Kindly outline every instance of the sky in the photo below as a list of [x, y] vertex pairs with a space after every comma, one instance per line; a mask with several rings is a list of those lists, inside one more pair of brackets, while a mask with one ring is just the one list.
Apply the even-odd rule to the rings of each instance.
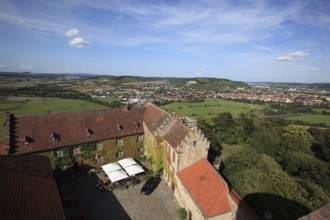
[[0, 0], [0, 71], [44, 73], [87, 73], [107, 75], [156, 76], [163, 77], [214, 77], [249, 82], [263, 81], [282, 82], [330, 82], [330, 0], [324, 0], [197, 0], [119, 0]]

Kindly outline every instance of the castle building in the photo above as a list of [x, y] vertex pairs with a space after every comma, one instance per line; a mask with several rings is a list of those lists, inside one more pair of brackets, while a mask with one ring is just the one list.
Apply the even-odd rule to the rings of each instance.
[[187, 219], [254, 219], [258, 216], [245, 214], [247, 209], [241, 211], [239, 207], [243, 202], [237, 194], [233, 195], [226, 182], [207, 160], [210, 144], [196, 125], [196, 121], [187, 117], [179, 117], [174, 113], [170, 114], [149, 102], [141, 107], [112, 109], [78, 112], [59, 113], [30, 116], [23, 116], [17, 117], [7, 112], [6, 116], [7, 136], [6, 147], [10, 155], [27, 154], [37, 154], [46, 156], [50, 159], [53, 169], [64, 169], [72, 164], [83, 163], [92, 167], [96, 167], [128, 157], [138, 158], [144, 155], [152, 160], [151, 170], [161, 175], [173, 192], [180, 206], [187, 210]]

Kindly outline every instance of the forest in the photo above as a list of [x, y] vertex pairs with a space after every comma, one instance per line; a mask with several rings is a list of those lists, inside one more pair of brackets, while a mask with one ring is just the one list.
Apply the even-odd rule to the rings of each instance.
[[238, 118], [233, 118], [232, 114], [224, 112], [219, 114], [211, 120], [199, 119], [198, 124], [211, 143], [211, 154], [223, 156], [224, 150], [240, 149], [222, 159], [220, 172], [229, 183], [240, 195], [257, 213], [262, 218], [267, 212], [272, 214], [273, 219], [296, 219], [330, 202], [330, 129], [291, 125], [285, 120], [281, 118], [257, 118], [252, 115], [241, 113]]

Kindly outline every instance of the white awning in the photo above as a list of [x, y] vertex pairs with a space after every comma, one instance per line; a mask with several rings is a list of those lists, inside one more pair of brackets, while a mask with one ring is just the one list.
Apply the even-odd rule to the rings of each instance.
[[123, 179], [128, 178], [128, 176], [124, 170], [120, 169], [121, 170], [117, 170], [112, 172], [107, 173], [108, 176], [112, 183], [116, 182]]
[[111, 172], [122, 169], [117, 162], [112, 162], [114, 163], [110, 163], [102, 166], [102, 168], [106, 173]]
[[135, 164], [124, 168], [126, 172], [129, 176], [134, 176], [132, 175], [138, 174], [144, 172], [145, 172], [143, 168], [139, 165], [137, 164]]
[[116, 162], [119, 163], [123, 168], [133, 165], [138, 163], [134, 160], [135, 159], [130, 158], [126, 158], [118, 161]]

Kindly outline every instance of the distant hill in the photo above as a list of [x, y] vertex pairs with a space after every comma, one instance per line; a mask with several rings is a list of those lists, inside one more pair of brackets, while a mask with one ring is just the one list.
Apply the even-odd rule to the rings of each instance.
[[205, 78], [201, 77], [195, 78], [159, 77], [124, 76], [97, 75], [81, 73], [69, 74], [64, 73], [58, 74], [19, 72], [0, 72], [0, 88], [13, 88], [34, 86], [42, 84], [43, 85], [56, 85], [68, 87], [74, 86], [74, 89], [81, 90], [112, 86], [147, 83], [172, 85], [178, 87], [186, 87], [199, 89], [214, 90], [221, 88], [249, 87], [249, 85], [243, 82], [232, 81], [227, 79], [211, 78]]
[[227, 87], [233, 88], [236, 87], [249, 87], [249, 85], [243, 82], [232, 81], [227, 79], [209, 78], [201, 78], [203, 77], [195, 78], [187, 78], [165, 77], [150, 77], [128, 76], [98, 76], [96, 77], [88, 78], [83, 80], [84, 83], [89, 84], [93, 82], [96, 84], [109, 85], [129, 84], [150, 83], [165, 84], [169, 84], [178, 87], [188, 87], [200, 89], [205, 89], [209, 90]]
[[279, 82], [252, 82], [247, 84], [257, 86], [267, 86], [281, 88], [301, 88], [318, 89], [322, 89], [329, 90], [330, 88], [330, 83], [297, 83]]

